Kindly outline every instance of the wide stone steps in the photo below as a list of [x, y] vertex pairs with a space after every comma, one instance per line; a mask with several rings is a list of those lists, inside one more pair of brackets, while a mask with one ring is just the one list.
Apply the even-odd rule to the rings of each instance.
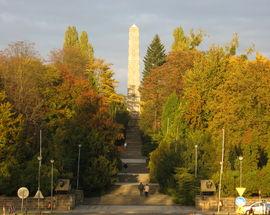
[[[159, 185], [157, 184], [150, 183], [149, 176], [149, 171], [147, 167], [147, 162], [146, 157], [142, 156], [141, 151], [142, 143], [138, 126], [136, 120], [131, 120], [128, 127], [127, 132], [126, 138], [127, 146], [126, 148], [121, 148], [121, 159], [123, 166], [127, 164], [127, 168], [123, 167], [117, 178], [113, 187], [108, 193], [103, 195], [99, 197], [87, 198], [84, 200], [84, 204], [89, 205], [155, 205], [174, 205], [172, 198], [166, 195], [159, 193]], [[148, 197], [140, 196], [140, 193], [138, 189], [139, 182], [142, 182], [144, 185], [148, 183], [150, 188], [149, 195]]]
[[121, 172], [124, 173], [147, 173], [149, 172], [147, 166], [145, 164], [141, 163], [127, 163], [127, 167], [128, 165], [127, 169], [124, 168], [123, 167]]
[[119, 173], [118, 176], [118, 181], [116, 182], [121, 183], [135, 183], [140, 182], [145, 183], [143, 184], [149, 183], [150, 179], [149, 181], [149, 174], [147, 173]]
[[126, 152], [125, 154], [121, 155], [121, 158], [125, 158], [138, 159], [144, 159], [144, 158], [140, 153], [136, 152]]

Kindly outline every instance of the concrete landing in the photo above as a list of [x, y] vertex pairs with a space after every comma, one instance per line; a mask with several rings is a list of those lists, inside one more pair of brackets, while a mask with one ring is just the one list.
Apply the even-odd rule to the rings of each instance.
[[150, 205], [145, 206], [139, 205], [119, 206], [111, 205], [82, 205], [71, 212], [71, 214], [115, 214], [119, 215], [130, 214], [138, 214], [142, 215], [142, 214], [146, 215], [151, 214], [151, 215], [172, 214], [176, 215], [191, 214], [203, 214], [202, 212], [197, 210], [193, 207], [181, 206], [148, 206]]

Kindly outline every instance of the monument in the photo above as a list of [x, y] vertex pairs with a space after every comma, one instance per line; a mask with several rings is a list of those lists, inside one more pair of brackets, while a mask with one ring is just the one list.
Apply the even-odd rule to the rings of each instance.
[[140, 81], [140, 74], [139, 63], [140, 65], [139, 58], [139, 29], [134, 23], [129, 29], [129, 39], [128, 60], [128, 79], [127, 100], [127, 105], [128, 109], [132, 115], [138, 115], [140, 111], [140, 95], [139, 91]]

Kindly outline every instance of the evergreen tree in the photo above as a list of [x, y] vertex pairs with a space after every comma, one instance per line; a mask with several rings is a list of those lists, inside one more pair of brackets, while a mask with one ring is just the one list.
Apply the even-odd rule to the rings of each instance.
[[151, 69], [162, 65], [165, 61], [165, 57], [166, 57], [164, 45], [162, 44], [158, 35], [157, 36], [156, 34], [151, 43], [148, 47], [146, 55], [144, 58], [144, 64], [143, 79], [148, 75]]
[[64, 48], [68, 48], [75, 47], [79, 44], [78, 33], [75, 26], [69, 26], [65, 33], [64, 42]]

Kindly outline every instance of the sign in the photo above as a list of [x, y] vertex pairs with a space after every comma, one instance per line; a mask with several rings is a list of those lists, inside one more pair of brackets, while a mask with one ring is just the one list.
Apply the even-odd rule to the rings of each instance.
[[71, 187], [70, 180], [68, 179], [59, 179], [57, 182], [57, 184], [55, 190], [56, 192], [63, 191], [67, 192], [70, 191]]
[[242, 206], [246, 205], [246, 199], [244, 197], [240, 196], [235, 199], [235, 203], [238, 207], [242, 207]]
[[22, 187], [18, 189], [17, 194], [20, 199], [22, 199], [21, 208], [21, 213], [23, 210], [24, 199], [26, 199], [29, 195], [29, 191], [26, 187]]
[[29, 191], [26, 187], [22, 187], [18, 189], [17, 194], [20, 199], [26, 199], [29, 195]]
[[216, 188], [214, 182], [211, 180], [201, 180], [201, 192], [215, 192], [216, 190]]
[[237, 187], [236, 189], [240, 197], [241, 196], [242, 196], [246, 189], [247, 188], [241, 187]]
[[41, 191], [39, 190], [38, 190], [35, 195], [34, 198], [37, 199], [43, 199], [44, 197]]

